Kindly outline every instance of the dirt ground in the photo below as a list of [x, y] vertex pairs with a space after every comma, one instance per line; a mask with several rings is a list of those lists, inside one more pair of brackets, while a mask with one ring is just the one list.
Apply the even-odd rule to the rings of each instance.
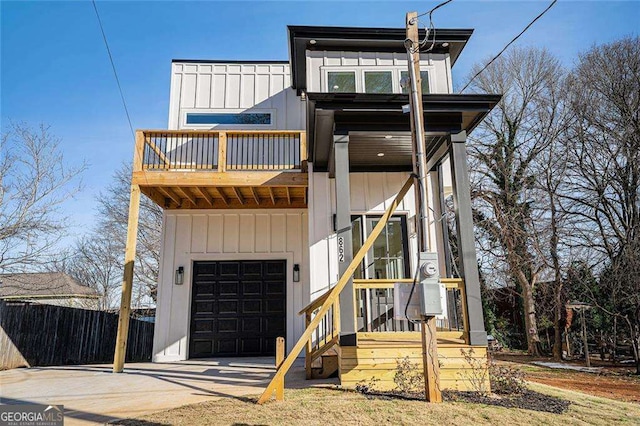
[[[601, 373], [591, 373], [572, 370], [554, 369], [531, 364], [534, 361], [552, 361], [552, 358], [534, 358], [518, 353], [501, 352], [493, 354], [494, 358], [497, 362], [506, 362], [518, 364], [526, 375], [526, 380], [565, 389], [578, 391], [592, 395], [627, 402], [640, 403], [640, 376], [634, 375], [635, 367], [629, 364], [618, 365], [594, 359], [592, 361], [592, 367], [604, 367]], [[585, 364], [577, 361], [571, 364], [582, 366]]]

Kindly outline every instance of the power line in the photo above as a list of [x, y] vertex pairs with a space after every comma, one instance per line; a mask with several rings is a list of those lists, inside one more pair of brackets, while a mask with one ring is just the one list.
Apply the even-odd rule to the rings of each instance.
[[412, 18], [411, 23], [417, 25], [418, 18], [422, 16], [429, 15], [429, 25], [425, 27], [425, 36], [423, 40], [418, 43], [418, 47], [416, 49], [418, 50], [422, 48], [427, 44], [430, 34], [434, 35], [432, 36], [433, 40], [430, 47], [425, 51], [431, 51], [435, 45], [436, 37], [436, 31], [433, 23], [432, 16], [433, 12], [443, 6], [444, 6], [454, 0], [447, 0], [442, 2], [430, 10], [424, 13], [418, 15], [414, 18]]
[[469, 81], [459, 92], [462, 93], [474, 80], [477, 77], [490, 65], [513, 43], [521, 36], [539, 19], [549, 10], [557, 3], [557, 0], [553, 0], [549, 6], [537, 16], [516, 36], [495, 56], [479, 71], [472, 77]]
[[449, 3], [454, 0], [448, 0], [439, 4], [430, 10], [424, 13], [417, 15], [416, 18], [427, 15], [428, 14], [431, 16], [432, 13], [439, 8]]
[[132, 136], [135, 141], [135, 134], [123, 92], [110, 49], [100, 16], [97, 7], [95, 0], [92, 0], [92, 3], [99, 25], [111, 65], [122, 101]]

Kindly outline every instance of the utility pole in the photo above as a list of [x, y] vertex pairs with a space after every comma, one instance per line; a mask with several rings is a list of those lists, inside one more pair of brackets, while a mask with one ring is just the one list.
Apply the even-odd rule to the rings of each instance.
[[[419, 252], [426, 252], [428, 248], [428, 227], [426, 207], [427, 195], [426, 175], [425, 136], [420, 69], [419, 37], [417, 12], [409, 12], [406, 16], [406, 35], [405, 46], [407, 50], [408, 68], [410, 79], [410, 99], [413, 164], [413, 172], [416, 177], [415, 193], [416, 215], [416, 228], [418, 232], [418, 242]], [[439, 368], [437, 352], [436, 321], [435, 316], [422, 317], [421, 327], [424, 378], [425, 382], [425, 399], [430, 402], [442, 402], [439, 380]]]

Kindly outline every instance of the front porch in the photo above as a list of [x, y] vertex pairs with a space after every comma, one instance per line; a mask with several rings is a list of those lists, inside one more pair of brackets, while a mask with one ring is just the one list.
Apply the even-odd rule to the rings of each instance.
[[[340, 300], [333, 303], [321, 322], [314, 330], [305, 348], [305, 368], [307, 380], [326, 377], [337, 371], [342, 386], [353, 389], [359, 383], [374, 383], [377, 390], [393, 390], [396, 386], [394, 379], [400, 362], [407, 359], [419, 369], [423, 366], [423, 351], [420, 324], [415, 324], [394, 313], [394, 286], [399, 285], [412, 286], [413, 280], [403, 279], [399, 280], [353, 280], [357, 329], [355, 346], [339, 345], [340, 327]], [[436, 331], [440, 389], [467, 391], [475, 390], [480, 381], [489, 388], [488, 375], [483, 373], [487, 368], [487, 344], [471, 344], [469, 340], [468, 313], [463, 279], [445, 278], [440, 282], [446, 289], [448, 310], [446, 314], [438, 317]], [[305, 316], [305, 326], [309, 326], [319, 312], [330, 293], [326, 292], [299, 313]], [[484, 378], [477, 379], [484, 374]]]

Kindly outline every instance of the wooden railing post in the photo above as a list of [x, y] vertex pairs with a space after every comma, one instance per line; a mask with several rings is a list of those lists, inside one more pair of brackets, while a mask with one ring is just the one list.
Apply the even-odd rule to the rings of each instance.
[[146, 136], [143, 130], [137, 130], [136, 133], [134, 153], [133, 164], [133, 170], [134, 172], [138, 171], [142, 171], [144, 162], [144, 149]]
[[[276, 369], [279, 369], [284, 361], [285, 357], [285, 341], [284, 337], [278, 337], [276, 340]], [[276, 390], [276, 401], [284, 401], [284, 376], [281, 381], [280, 381]]]
[[300, 169], [304, 171], [305, 169], [306, 164], [307, 160], [307, 143], [306, 132], [300, 132], [299, 138], [300, 144], [300, 163], [299, 165]]
[[458, 287], [460, 294], [461, 301], [462, 307], [463, 330], [464, 330], [463, 334], [466, 345], [470, 344], [469, 328], [468, 326], [469, 322], [468, 317], [468, 311], [466, 295], [465, 288], [464, 280], [460, 280]]
[[[305, 376], [308, 381], [312, 378], [312, 351], [313, 351], [311, 338], [308, 339], [305, 351]], [[305, 330], [311, 322], [311, 312], [308, 310], [305, 314]]]
[[217, 170], [220, 172], [226, 172], [226, 160], [227, 138], [227, 132], [219, 132], [218, 137], [218, 166]]

